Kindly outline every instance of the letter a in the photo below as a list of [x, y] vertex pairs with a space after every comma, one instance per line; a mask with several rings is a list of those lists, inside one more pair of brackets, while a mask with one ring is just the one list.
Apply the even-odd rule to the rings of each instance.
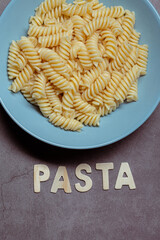
[[[57, 189], [65, 189], [63, 190], [67, 193], [71, 193], [72, 192], [71, 189], [70, 183], [66, 167], [62, 166], [61, 165], [58, 169], [52, 185], [51, 190], [52, 193], [55, 193], [59, 190]], [[60, 180], [62, 176], [63, 180]]]
[[[128, 185], [130, 189], [136, 189], [135, 183], [133, 178], [129, 164], [126, 162], [123, 163], [122, 162], [120, 168], [117, 179], [115, 186], [115, 189], [120, 189], [123, 187], [121, 186]], [[122, 176], [125, 174], [128, 176], [126, 177]]]

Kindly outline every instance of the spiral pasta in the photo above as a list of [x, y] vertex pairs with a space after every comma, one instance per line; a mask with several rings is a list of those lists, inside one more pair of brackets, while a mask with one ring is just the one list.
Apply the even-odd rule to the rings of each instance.
[[25, 55], [24, 56], [23, 52], [21, 52], [17, 55], [16, 60], [15, 58], [13, 65], [11, 66], [19, 71], [22, 71], [26, 65], [27, 63], [27, 61]]
[[38, 38], [38, 43], [39, 43], [41, 47], [45, 48], [48, 47], [46, 48], [57, 46], [60, 44], [62, 38], [68, 37], [69, 39], [70, 35], [71, 37], [72, 31], [67, 31], [69, 32], [62, 32], [55, 34], [46, 36], [42, 36]]
[[132, 85], [130, 89], [129, 90], [128, 94], [127, 95], [127, 102], [137, 101], [138, 99], [138, 80], [136, 80]]
[[89, 101], [94, 98], [97, 94], [103, 91], [107, 85], [108, 82], [110, 78], [110, 74], [107, 72], [105, 72], [99, 76], [93, 84], [91, 84], [90, 88], [85, 90], [82, 95], [82, 97], [84, 100]]
[[60, 5], [52, 9], [45, 14], [45, 19], [49, 20], [47, 19], [53, 19], [53, 18], [57, 19], [58, 17], [62, 16], [62, 5]]
[[36, 101], [32, 96], [32, 91], [34, 84], [32, 81], [30, 81], [26, 83], [21, 90], [21, 91], [23, 95], [27, 100], [29, 102], [32, 104], [37, 105]]
[[135, 81], [139, 78], [141, 72], [140, 68], [136, 65], [130, 70], [129, 71], [121, 82], [115, 94], [115, 99], [121, 103], [125, 101], [128, 92], [130, 88], [134, 82]]
[[65, 64], [63, 60], [62, 62], [62, 59], [57, 53], [52, 50], [44, 48], [41, 48], [39, 52], [40, 56], [43, 60], [48, 61], [55, 70], [56, 71], [60, 74], [62, 74], [62, 76], [66, 77], [68, 76], [67, 72], [68, 74], [68, 69]]
[[83, 76], [82, 78], [83, 86], [88, 87], [97, 79], [95, 78], [98, 78], [100, 74], [101, 74], [106, 70], [107, 66], [106, 67], [106, 62], [103, 60], [97, 67], [93, 67], [92, 69], [87, 71]]
[[103, 3], [99, 3], [99, 1], [97, 0], [96, 0], [92, 1], [93, 6], [92, 4], [92, 6], [93, 12], [94, 10], [105, 9], [105, 5], [104, 7]]
[[85, 125], [94, 126], [99, 126], [100, 116], [100, 114], [84, 113], [86, 114], [81, 113], [77, 113], [79, 114], [76, 114], [76, 119]]
[[94, 64], [100, 62], [102, 62], [102, 59], [101, 54], [98, 48], [98, 43], [99, 37], [97, 33], [95, 33], [91, 36], [90, 36], [86, 42], [86, 46], [88, 51], [90, 55], [90, 57]]
[[31, 17], [29, 21], [29, 22], [31, 25], [42, 26], [44, 22], [44, 21], [43, 17], [39, 16], [31, 16]]
[[74, 98], [74, 107], [77, 112], [86, 113], [95, 113], [96, 111], [95, 107], [91, 105], [87, 102], [82, 99], [81, 95], [77, 94]]
[[114, 97], [116, 91], [121, 81], [124, 76], [123, 74], [117, 71], [114, 71], [112, 74], [111, 79], [108, 84], [105, 90], [94, 98], [93, 104], [96, 106], [101, 106], [105, 105], [108, 110], [109, 110], [116, 106], [116, 103]]
[[53, 112], [53, 110], [50, 104], [49, 100], [46, 96], [41, 98], [40, 98], [36, 100], [37, 105], [38, 105], [40, 110], [44, 117], [49, 117]]
[[63, 38], [60, 42], [59, 53], [59, 55], [65, 60], [69, 60], [69, 58], [71, 47], [71, 39], [68, 37]]
[[49, 63], [45, 62], [42, 67], [44, 73], [46, 77], [50, 80], [52, 84], [59, 88], [59, 89], [63, 91], [67, 91], [71, 89], [71, 85], [69, 84], [68, 80], [54, 70]]
[[81, 64], [83, 68], [87, 70], [91, 68], [92, 68], [93, 63], [92, 63], [90, 55], [86, 45], [82, 43], [81, 43], [77, 52], [77, 57], [78, 57]]
[[121, 26], [118, 21], [117, 22], [114, 18], [108, 17], [102, 18], [104, 17], [98, 17], [100, 18], [95, 18], [83, 27], [82, 30], [86, 36], [91, 36], [96, 30], [100, 29], [102, 30], [107, 28], [111, 28], [111, 29], [115, 35], [116, 36], [120, 35], [122, 33], [122, 29]]
[[105, 52], [108, 58], [115, 59], [115, 58], [117, 54], [117, 50], [118, 51], [116, 38], [114, 34], [113, 34], [111, 30], [104, 30], [101, 32], [102, 40], [104, 40], [105, 45], [104, 43], [104, 45], [106, 50]]
[[128, 11], [125, 16], [124, 18], [122, 27], [123, 31], [119, 37], [118, 36], [118, 41], [121, 43], [127, 40], [129, 40], [130, 37], [132, 33], [134, 27], [135, 21], [135, 13], [133, 12]]
[[52, 85], [49, 81], [46, 83], [45, 92], [45, 93], [53, 110], [54, 112], [58, 114], [62, 114], [62, 104], [60, 100], [58, 94], [57, 96], [56, 90], [53, 85], [53, 83]]
[[55, 8], [56, 7], [60, 6], [66, 1], [64, 0], [45, 0], [45, 1], [41, 3], [39, 7], [38, 7], [36, 11], [36, 15], [40, 15], [44, 13], [46, 13]]
[[52, 113], [49, 117], [50, 122], [54, 124], [54, 125], [62, 128], [66, 130], [79, 131], [80, 131], [83, 126], [82, 123], [74, 119], [67, 118], [63, 116], [59, 115], [55, 113]]
[[28, 35], [31, 36], [35, 37], [46, 36], [55, 34], [59, 33], [63, 31], [62, 26], [62, 24], [60, 23], [56, 23], [58, 24], [47, 26], [42, 26], [30, 25], [29, 32], [28, 30]]
[[41, 73], [37, 75], [35, 79], [35, 83], [32, 90], [32, 96], [34, 99], [38, 99], [44, 97], [45, 97], [45, 92], [46, 78], [42, 72]]
[[7, 69], [8, 73], [8, 78], [11, 80], [15, 79], [19, 74], [20, 73], [19, 70], [15, 69], [13, 66], [9, 66]]
[[141, 69], [141, 75], [146, 75], [147, 68], [148, 58], [148, 45], [144, 44], [145, 45], [138, 45], [139, 52], [138, 55], [137, 64]]
[[9, 90], [14, 91], [12, 92], [17, 92], [21, 90], [24, 86], [26, 82], [27, 83], [30, 79], [33, 74], [33, 70], [31, 66], [28, 63], [26, 66], [18, 75], [9, 88]]
[[80, 16], [85, 16], [86, 14], [91, 12], [91, 7], [92, 3], [88, 3], [83, 5], [75, 4], [76, 5], [68, 4], [63, 4], [62, 11], [63, 14], [67, 16], [79, 15]]
[[17, 57], [20, 53], [20, 49], [18, 45], [15, 41], [12, 41], [12, 42], [9, 49], [8, 60], [8, 67], [13, 66], [15, 65], [15, 61]]
[[121, 71], [123, 72], [121, 73], [125, 73], [129, 71], [137, 62], [138, 56], [138, 52], [139, 52], [138, 48], [134, 47], [133, 47], [124, 65]]
[[132, 33], [129, 39], [129, 42], [131, 46], [137, 47], [138, 45], [138, 44], [141, 34], [134, 29], [133, 29]]
[[101, 17], [105, 17], [109, 16], [113, 18], [122, 18], [120, 17], [124, 16], [125, 12], [124, 8], [121, 6], [111, 6], [111, 8], [107, 7], [108, 8], [99, 9], [92, 12], [92, 16], [95, 18]]
[[21, 49], [24, 53], [29, 62], [32, 66], [32, 67], [38, 71], [40, 71], [41, 65], [41, 60], [31, 41], [26, 37], [22, 37], [20, 41], [18, 41], [18, 44]]
[[114, 112], [124, 101], [128, 102], [133, 102], [138, 100], [138, 80], [141, 75], [145, 75], [147, 71], [148, 53], [148, 45], [145, 44], [139, 45], [140, 33], [134, 28], [135, 22], [135, 13], [130, 11], [122, 6], [115, 6], [107, 7], [97, 0], [74, 0], [73, 3], [66, 3], [65, 0], [44, 0], [35, 11], [35, 15], [30, 17], [29, 22], [28, 36], [22, 36], [20, 40], [12, 42], [9, 49], [7, 70], [9, 79], [13, 81], [9, 88], [13, 92], [21, 91], [27, 101], [37, 106], [44, 117], [48, 118], [50, 123], [65, 130], [80, 131], [84, 125], [98, 127], [100, 123], [100, 118]]
[[116, 58], [110, 62], [109, 69], [110, 73], [111, 72], [114, 70], [120, 70], [123, 66], [131, 51], [132, 47], [128, 42], [125, 42], [119, 47]]
[[73, 27], [76, 28], [80, 29], [81, 27], [85, 26], [86, 22], [83, 18], [77, 15], [75, 15], [71, 17], [71, 20], [73, 24]]

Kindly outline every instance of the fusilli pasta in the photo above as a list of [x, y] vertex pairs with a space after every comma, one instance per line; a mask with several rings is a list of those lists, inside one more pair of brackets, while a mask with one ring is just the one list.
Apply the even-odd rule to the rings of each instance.
[[122, 6], [115, 6], [107, 7], [97, 0], [76, 0], [71, 4], [66, 3], [65, 0], [45, 0], [35, 11], [35, 15], [30, 18], [29, 23], [28, 36], [22, 36], [19, 41], [12, 41], [9, 49], [7, 70], [9, 79], [13, 80], [8, 90], [15, 92], [20, 91], [29, 102], [39, 107], [42, 114], [55, 126], [68, 130], [75, 131], [80, 131], [83, 125], [94, 126], [99, 126], [100, 121], [100, 117], [110, 114], [118, 108], [121, 103], [126, 102], [138, 101], [138, 79], [141, 75], [145, 75], [147, 70], [148, 52], [148, 45], [139, 45], [140, 33], [134, 29], [135, 21], [135, 13], [123, 8]]

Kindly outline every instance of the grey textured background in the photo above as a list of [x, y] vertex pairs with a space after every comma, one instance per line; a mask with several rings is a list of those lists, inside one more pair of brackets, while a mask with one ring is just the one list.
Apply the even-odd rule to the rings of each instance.
[[[0, 105], [0, 240], [7, 240], [79, 240], [86, 239], [91, 240], [160, 240], [160, 150], [159, 146], [160, 140], [160, 105], [155, 111], [145, 124], [132, 134], [119, 142], [99, 149], [83, 151], [78, 151], [66, 150], [50, 146], [38, 141], [24, 132], [10, 119]], [[74, 188], [74, 184], [78, 181], [75, 176], [75, 167], [81, 163], [88, 163], [92, 168], [91, 177], [93, 181], [93, 187], [88, 193], [78, 193]], [[67, 167], [72, 189], [72, 194], [66, 194], [60, 189], [57, 194], [50, 193], [51, 186], [58, 166], [63, 165]], [[129, 190], [128, 187], [123, 187], [122, 190], [115, 190], [114, 188], [118, 172], [121, 162], [129, 162], [136, 184], [136, 190]], [[33, 193], [33, 168], [34, 164], [45, 164], [50, 168], [51, 176], [49, 181], [41, 184], [41, 193], [37, 194]], [[113, 162], [115, 167], [110, 173], [110, 188], [107, 192], [102, 190], [102, 181], [101, 172], [95, 170], [95, 164], [102, 162]], [[0, 14], [9, 1], [4, 0], [0, 0]], [[160, 12], [160, 0], [154, 0], [152, 1]]]

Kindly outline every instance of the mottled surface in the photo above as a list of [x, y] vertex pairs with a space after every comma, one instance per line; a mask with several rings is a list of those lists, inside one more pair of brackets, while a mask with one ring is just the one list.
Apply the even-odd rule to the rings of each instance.
[[[120, 142], [96, 150], [80, 151], [65, 150], [47, 145], [33, 138], [19, 128], [8, 116], [0, 105], [0, 240], [80, 240], [84, 239], [91, 240], [159, 240], [160, 232], [160, 150], [159, 146], [160, 140], [160, 129], [159, 125], [160, 115], [160, 105], [155, 111], [145, 124], [132, 134]], [[75, 190], [74, 185], [78, 181], [75, 176], [75, 167], [81, 163], [88, 163], [92, 168], [91, 177], [93, 181], [93, 187], [88, 193], [80, 193]], [[60, 189], [57, 194], [50, 193], [51, 186], [58, 166], [63, 165], [67, 167], [72, 189], [72, 193], [67, 195]], [[114, 188], [119, 168], [121, 162], [129, 162], [136, 184], [136, 190], [129, 190], [128, 187], [123, 187], [122, 190], [115, 190]], [[50, 168], [51, 176], [49, 181], [41, 184], [41, 193], [37, 194], [33, 193], [33, 168], [34, 164], [45, 164]], [[110, 171], [110, 188], [107, 192], [102, 190], [102, 181], [101, 172], [95, 170], [95, 164], [103, 162], [114, 162], [114, 170]], [[8, 1], [0, 0], [0, 14]], [[155, 6], [160, 9], [160, 4], [159, 0], [154, 0]]]

